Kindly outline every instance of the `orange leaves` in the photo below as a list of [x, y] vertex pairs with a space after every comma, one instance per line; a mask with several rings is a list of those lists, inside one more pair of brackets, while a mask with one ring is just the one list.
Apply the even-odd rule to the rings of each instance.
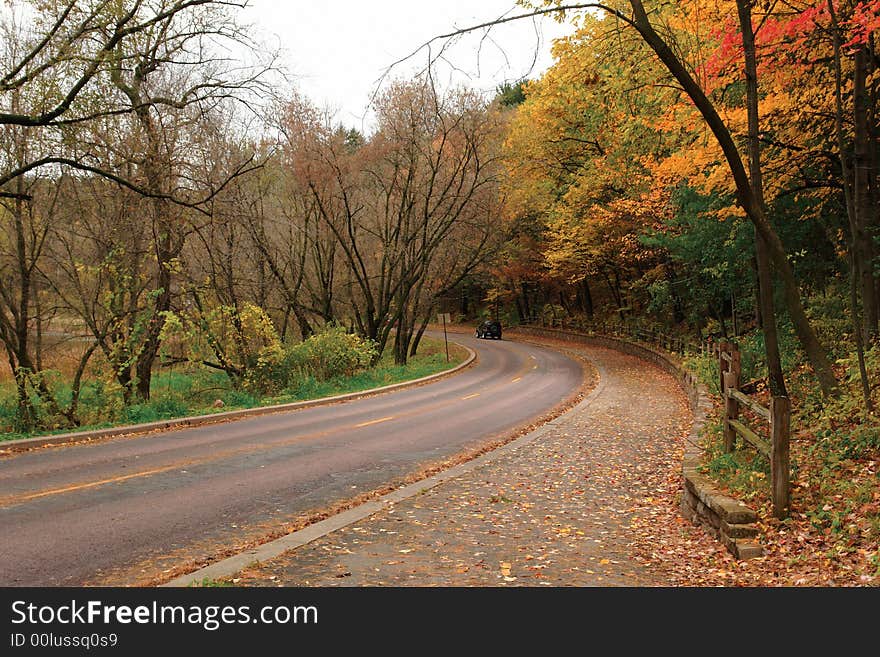
[[627, 268], [649, 255], [637, 238], [642, 227], [653, 224], [664, 205], [652, 192], [645, 161], [665, 129], [674, 130], [680, 109], [678, 91], [652, 85], [661, 75], [657, 64], [629, 34], [619, 34], [614, 20], [589, 19], [575, 36], [557, 45], [558, 62], [540, 80], [529, 85], [526, 101], [512, 118], [506, 148], [509, 175], [505, 187], [509, 201], [508, 208], [514, 215], [533, 214], [545, 225], [548, 242], [542, 249], [551, 274], [564, 280], [577, 280], [600, 267]]
[[[507, 140], [509, 208], [513, 216], [529, 214], [545, 227], [546, 244], [537, 243], [552, 278], [573, 282], [595, 274], [603, 267], [619, 272], [648, 270], [657, 254], [641, 245], [638, 234], [667, 222], [672, 194], [683, 185], [714, 199], [705, 219], [727, 220], [745, 214], [734, 201], [737, 191], [728, 161], [702, 115], [635, 34], [608, 18], [590, 17], [575, 35], [557, 45], [557, 63], [539, 80], [529, 85], [526, 102], [516, 111]], [[790, 3], [763, 5], [756, 20], [759, 72], [761, 154], [767, 207], [799, 208], [797, 220], [810, 221], [822, 214], [840, 187], [827, 183], [836, 172], [834, 133], [835, 91], [829, 28], [831, 18], [825, 0], [795, 0]], [[734, 0], [688, 0], [663, 7], [652, 2], [652, 20], [707, 94], [744, 159], [748, 121], [745, 99], [742, 42]], [[839, 22], [849, 40], [858, 27], [874, 31], [880, 23], [880, 0], [864, 0], [854, 3], [838, 3]], [[851, 76], [851, 62], [845, 62], [844, 76]]]

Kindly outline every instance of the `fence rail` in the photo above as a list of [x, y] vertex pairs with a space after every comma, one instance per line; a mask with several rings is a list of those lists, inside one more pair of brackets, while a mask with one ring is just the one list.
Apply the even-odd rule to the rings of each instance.
[[740, 391], [734, 388], [727, 391], [727, 394], [737, 401], [739, 403], [749, 408], [750, 410], [764, 419], [768, 422], [771, 421], [771, 413], [769, 409], [761, 405]]
[[671, 353], [682, 355], [710, 355], [716, 353], [716, 343], [709, 339], [697, 340], [667, 333], [660, 329], [622, 321], [593, 321], [580, 318], [562, 317], [538, 316], [522, 321], [521, 325], [577, 331], [589, 334], [624, 337], [640, 342], [657, 346]]
[[[735, 450], [737, 437], [748, 443], [769, 460], [771, 468], [771, 489], [774, 513], [777, 518], [782, 519], [788, 517], [790, 505], [790, 424], [791, 408], [788, 397], [772, 396], [769, 409], [740, 390], [741, 368], [741, 353], [734, 343], [726, 342], [720, 344], [718, 350], [719, 370], [721, 374], [721, 390], [725, 405], [724, 420], [724, 446], [726, 453]], [[765, 425], [769, 424], [769, 437], [765, 438], [741, 420], [741, 412], [744, 407], [763, 420]]]

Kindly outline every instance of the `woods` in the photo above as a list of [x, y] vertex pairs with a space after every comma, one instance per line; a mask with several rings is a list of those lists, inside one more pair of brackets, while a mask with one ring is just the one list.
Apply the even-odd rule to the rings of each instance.
[[[500, 85], [495, 94], [435, 85], [432, 78], [391, 79], [374, 98], [375, 125], [367, 135], [342, 123], [289, 85], [277, 85], [273, 58], [236, 19], [236, 5], [206, 1], [14, 3], [4, 16], [2, 220], [2, 339], [16, 390], [16, 424], [21, 427], [76, 426], [84, 380], [111, 382], [124, 406], [148, 402], [156, 368], [187, 363], [225, 373], [232, 386], [272, 389], [285, 382], [256, 381], [254, 371], [273, 370], [292, 346], [337, 325], [374, 345], [374, 362], [389, 349], [398, 364], [408, 362], [436, 311], [458, 308], [461, 320], [491, 313], [511, 324], [544, 315], [641, 323], [695, 338], [753, 339], [757, 376], [782, 397], [803, 363], [826, 401], [849, 395], [852, 357], [865, 411], [874, 410], [871, 364], [880, 323], [880, 279], [878, 275], [877, 2], [685, 2], [674, 6], [640, 2], [524, 4], [528, 13], [575, 21], [578, 30], [555, 45], [555, 64], [538, 79]], [[81, 341], [60, 383], [47, 359], [54, 335]], [[242, 65], [231, 66], [220, 46], [243, 53]]]
[[[680, 3], [676, 8], [630, 2], [580, 6], [580, 32], [557, 46], [557, 64], [540, 79], [528, 83], [506, 146], [510, 155], [514, 224], [527, 215], [536, 218], [540, 238], [536, 272], [544, 279], [544, 303], [553, 303], [560, 284], [576, 308], [586, 289], [602, 288], [614, 306], [606, 311], [683, 327], [702, 335], [710, 327], [726, 338], [751, 315], [762, 334], [772, 389], [784, 394], [785, 384], [778, 352], [777, 321], [795, 335], [825, 395], [834, 396], [839, 385], [829, 354], [833, 346], [817, 324], [837, 318], [815, 316], [815, 296], [840, 295], [851, 277], [855, 292], [848, 313], [859, 329], [847, 331], [857, 344], [867, 345], [876, 333], [877, 126], [876, 97], [875, 3]], [[744, 233], [743, 218], [753, 224], [754, 239]], [[871, 405], [866, 374], [862, 368], [866, 405]], [[566, 8], [566, 4], [546, 2], [544, 6]]]
[[161, 368], [184, 363], [225, 373], [233, 387], [263, 391], [284, 388], [296, 367], [283, 367], [302, 340], [343, 327], [365, 341], [349, 348], [369, 356], [359, 367], [378, 362], [389, 343], [398, 364], [413, 356], [439, 300], [486, 259], [495, 243], [501, 122], [489, 99], [462, 88], [439, 91], [423, 80], [394, 82], [376, 102], [377, 127], [369, 136], [345, 127], [290, 88], [278, 87], [274, 55], [254, 40], [235, 13], [244, 5], [223, 2], [158, 0], [13, 3], [3, 12], [2, 103], [3, 154], [0, 169], [0, 334], [17, 398], [7, 403], [5, 431], [71, 428], [82, 424], [81, 402], [84, 386], [99, 387], [113, 411], [151, 402], [153, 375]]

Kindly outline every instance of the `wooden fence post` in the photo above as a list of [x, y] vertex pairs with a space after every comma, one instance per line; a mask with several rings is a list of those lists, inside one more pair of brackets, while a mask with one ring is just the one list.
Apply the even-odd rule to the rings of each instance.
[[777, 519], [784, 519], [788, 517], [790, 505], [790, 421], [791, 409], [789, 397], [773, 397], [771, 408], [771, 435], [772, 439], [771, 454], [771, 479], [774, 515]]
[[739, 416], [739, 403], [731, 396], [727, 394], [729, 390], [737, 390], [739, 385], [738, 377], [735, 371], [728, 371], [723, 373], [723, 395], [725, 410], [723, 429], [724, 450], [728, 453], [733, 452], [736, 441], [736, 431], [730, 424], [730, 420], [737, 420]]
[[728, 342], [719, 342], [716, 348], [719, 366], [719, 390], [722, 396], [725, 396], [724, 374], [729, 371], [729, 367], [730, 363], [724, 358], [724, 354], [730, 346]]
[[742, 381], [742, 360], [741, 351], [736, 343], [730, 343], [729, 348], [730, 346], [731, 361], [730, 370], [736, 374], [737, 380], [737, 390]]

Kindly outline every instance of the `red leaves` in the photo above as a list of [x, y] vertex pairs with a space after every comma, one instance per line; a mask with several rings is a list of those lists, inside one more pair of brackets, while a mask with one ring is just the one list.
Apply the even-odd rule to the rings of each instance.
[[867, 44], [869, 37], [871, 33], [880, 29], [880, 0], [864, 0], [856, 4], [851, 19], [846, 23], [852, 28], [852, 38], [844, 46], [851, 48]]
[[[807, 6], [793, 13], [789, 10], [774, 16], [755, 17], [756, 44], [759, 55], [759, 72], [777, 68], [782, 60], [787, 67], [798, 61], [808, 62], [812, 53], [809, 41], [820, 26], [827, 26], [829, 18], [826, 0], [813, 0]], [[710, 33], [718, 43], [716, 49], [709, 55], [703, 68], [709, 91], [722, 85], [724, 76], [734, 70], [738, 75], [743, 65], [743, 53], [742, 38], [738, 21], [732, 17], [727, 17], [721, 26]], [[878, 0], [871, 0], [868, 4], [879, 5]]]

